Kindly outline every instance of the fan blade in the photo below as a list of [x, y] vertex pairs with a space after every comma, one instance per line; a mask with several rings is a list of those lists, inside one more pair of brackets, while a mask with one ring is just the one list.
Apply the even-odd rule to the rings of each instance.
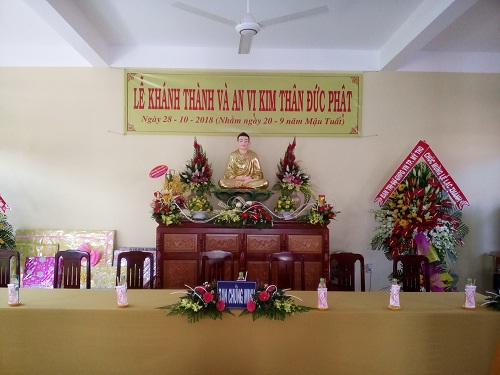
[[253, 37], [254, 34], [242, 34], [240, 38], [240, 42], [239, 47], [238, 54], [249, 54], [251, 48]]
[[227, 19], [211, 13], [205, 11], [198, 8], [192, 7], [183, 3], [175, 2], [171, 4], [171, 5], [176, 8], [183, 10], [196, 15], [203, 17], [234, 27], [237, 25], [237, 22]]
[[320, 6], [322, 7], [313, 8], [308, 10], [295, 13], [275, 18], [264, 21], [258, 22], [262, 27], [266, 27], [272, 25], [291, 21], [311, 16], [329, 12], [329, 8], [326, 6]]

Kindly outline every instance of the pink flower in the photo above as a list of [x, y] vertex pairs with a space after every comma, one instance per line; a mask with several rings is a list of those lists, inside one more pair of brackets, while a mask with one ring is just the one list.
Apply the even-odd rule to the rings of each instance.
[[225, 308], [225, 302], [223, 300], [219, 300], [216, 304], [216, 307], [218, 311], [223, 311]]
[[269, 300], [270, 296], [270, 294], [266, 291], [262, 291], [260, 292], [259, 293], [259, 300], [264, 302], [268, 300]]
[[255, 310], [256, 306], [256, 304], [253, 300], [249, 300], [247, 303], [247, 309], [249, 312], [253, 312]]
[[203, 295], [203, 299], [205, 303], [209, 303], [213, 301], [213, 294], [209, 292], [205, 292]]

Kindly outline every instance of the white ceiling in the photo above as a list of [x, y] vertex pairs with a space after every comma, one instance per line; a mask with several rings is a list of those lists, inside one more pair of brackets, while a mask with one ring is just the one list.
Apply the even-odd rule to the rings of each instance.
[[257, 22], [327, 5], [328, 13], [265, 27], [254, 37], [250, 55], [238, 55], [239, 35], [231, 26], [178, 9], [171, 4], [177, 1], [239, 23], [246, 12], [247, 0], [0, 0], [0, 67], [84, 67], [221, 69], [375, 71], [500, 72], [500, 0], [250, 0], [250, 11]]

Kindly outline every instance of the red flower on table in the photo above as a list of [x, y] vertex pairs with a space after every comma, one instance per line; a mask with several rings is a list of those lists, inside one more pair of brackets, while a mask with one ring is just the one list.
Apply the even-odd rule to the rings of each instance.
[[209, 303], [213, 301], [214, 297], [212, 293], [208, 292], [207, 292], [203, 294], [203, 300], [205, 303]]
[[223, 300], [219, 300], [218, 302], [217, 300], [216, 307], [218, 311], [224, 311], [225, 307], [225, 302]]
[[256, 306], [256, 304], [253, 300], [249, 300], [247, 303], [247, 309], [249, 312], [253, 312], [255, 310]]
[[268, 300], [269, 300], [270, 296], [270, 294], [266, 291], [262, 291], [260, 292], [259, 293], [259, 300], [264, 302]]

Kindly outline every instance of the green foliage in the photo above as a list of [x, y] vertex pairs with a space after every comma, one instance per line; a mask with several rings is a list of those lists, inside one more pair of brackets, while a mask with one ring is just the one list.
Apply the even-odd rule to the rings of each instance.
[[4, 213], [0, 212], [0, 248], [14, 249], [16, 245], [14, 230], [11, 224], [7, 222], [7, 217]]
[[158, 308], [161, 309], [170, 310], [169, 315], [179, 315], [186, 316], [188, 320], [188, 323], [195, 323], [205, 317], [210, 318], [214, 320], [218, 319], [222, 319], [222, 313], [232, 313], [226, 309], [224, 301], [219, 299], [219, 296], [216, 290], [216, 283], [205, 283], [195, 288], [190, 288], [185, 295], [180, 298], [180, 302]]
[[276, 287], [275, 285], [260, 284], [257, 288], [256, 292], [252, 295], [252, 300], [248, 301], [246, 310], [243, 310], [240, 316], [251, 314], [254, 321], [262, 317], [272, 320], [285, 320], [286, 316], [290, 316], [311, 310], [312, 308], [305, 306], [296, 304], [293, 298], [289, 295], [285, 295], [285, 291]]
[[496, 293], [488, 291], [485, 292], [490, 295], [486, 297], [486, 302], [482, 305], [486, 305], [486, 307], [488, 307], [500, 310], [500, 295]]

